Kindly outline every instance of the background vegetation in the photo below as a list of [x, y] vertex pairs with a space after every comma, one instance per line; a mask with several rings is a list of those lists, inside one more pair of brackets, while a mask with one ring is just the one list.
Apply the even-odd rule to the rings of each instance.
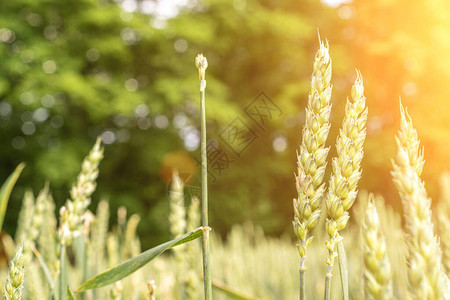
[[[314, 53], [317, 48], [317, 30], [330, 41], [333, 64], [332, 124], [340, 124], [348, 91], [354, 79], [354, 66], [360, 69], [364, 78], [369, 116], [361, 187], [383, 195], [389, 205], [400, 208], [401, 204], [390, 175], [390, 158], [395, 156], [394, 134], [398, 127], [398, 95], [409, 109], [426, 150], [423, 179], [431, 196], [438, 200], [438, 179], [441, 173], [450, 167], [446, 158], [450, 150], [447, 102], [450, 79], [450, 60], [446, 55], [450, 50], [450, 20], [446, 17], [450, 4], [443, 0], [413, 2], [402, 0], [365, 1], [360, 0], [333, 6], [314, 0], [253, 1], [235, 0], [181, 1], [180, 7], [175, 0], [168, 13], [163, 10], [166, 1], [50, 0], [0, 1], [0, 163], [0, 178], [6, 178], [22, 160], [28, 164], [13, 193], [5, 221], [5, 230], [13, 234], [25, 189], [30, 186], [36, 194], [48, 179], [57, 206], [62, 205], [69, 196], [67, 192], [80, 168], [80, 162], [99, 134], [107, 145], [91, 210], [101, 198], [108, 198], [113, 212], [123, 204], [131, 214], [138, 212], [142, 219], [138, 230], [144, 249], [169, 238], [169, 212], [168, 189], [172, 168], [177, 168], [181, 174], [193, 174], [191, 193], [195, 193], [199, 144], [198, 82], [194, 62], [197, 53], [202, 52], [208, 57], [208, 135], [231, 160], [230, 167], [220, 172], [210, 166], [216, 179], [210, 186], [210, 222], [215, 231], [224, 234], [235, 224], [250, 220], [271, 234], [291, 233], [292, 199], [295, 195], [294, 179], [296, 150], [300, 142]], [[221, 138], [221, 133], [237, 116], [258, 136], [238, 157]], [[259, 126], [244, 110], [263, 91], [280, 109], [281, 113], [265, 119], [264, 127]], [[332, 125], [329, 141], [335, 141], [338, 125]]]

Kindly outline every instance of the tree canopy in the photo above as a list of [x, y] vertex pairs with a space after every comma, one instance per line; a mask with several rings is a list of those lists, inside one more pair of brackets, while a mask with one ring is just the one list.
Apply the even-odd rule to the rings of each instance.
[[[147, 9], [154, 1], [136, 1], [132, 10], [126, 9], [121, 1], [93, 0], [72, 1], [62, 0], [17, 0], [0, 2], [0, 129], [2, 140], [0, 173], [4, 179], [19, 162], [26, 161], [27, 167], [13, 195], [5, 225], [8, 232], [13, 230], [24, 189], [30, 186], [36, 193], [48, 179], [57, 204], [62, 204], [69, 195], [69, 188], [79, 171], [82, 159], [98, 136], [102, 136], [106, 147], [93, 207], [102, 196], [108, 198], [114, 209], [123, 204], [131, 212], [143, 216], [140, 231], [145, 247], [156, 244], [168, 237], [168, 203], [167, 192], [172, 169], [192, 177], [190, 193], [195, 193], [198, 182], [199, 134], [198, 81], [194, 60], [197, 53], [203, 53], [209, 61], [206, 77], [208, 132], [210, 150], [210, 206], [212, 227], [219, 232], [226, 232], [233, 223], [249, 220], [261, 224], [268, 233], [278, 234], [289, 230], [293, 212], [291, 201], [295, 195], [294, 174], [296, 167], [295, 152], [300, 142], [314, 54], [318, 46], [317, 32], [329, 40], [333, 64], [333, 97], [332, 130], [328, 144], [333, 146], [342, 118], [345, 100], [355, 77], [354, 66], [362, 70], [369, 110], [369, 129], [363, 165], [362, 187], [384, 194], [395, 205], [400, 205], [389, 174], [390, 159], [394, 154], [394, 135], [398, 117], [398, 95], [410, 107], [431, 162], [425, 166], [424, 176], [433, 178], [431, 185], [436, 186], [437, 178], [447, 165], [441, 163], [448, 152], [444, 137], [448, 134], [446, 103], [446, 85], [450, 79], [447, 57], [449, 21], [445, 15], [447, 3], [443, 1], [356, 1], [331, 8], [317, 0], [291, 0], [237, 1], [215, 0], [189, 2], [172, 18], [164, 19]], [[227, 130], [240, 127], [248, 135], [239, 145], [230, 140]]]

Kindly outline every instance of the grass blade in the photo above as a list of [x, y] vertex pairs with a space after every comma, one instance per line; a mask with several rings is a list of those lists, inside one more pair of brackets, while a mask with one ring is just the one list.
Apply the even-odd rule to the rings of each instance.
[[54, 284], [51, 274], [48, 267], [43, 258], [38, 251], [34, 246], [35, 245], [31, 245], [31, 249], [35, 255], [38, 260], [49, 285], [51, 290], [53, 290]]
[[1, 231], [2, 227], [9, 199], [9, 197], [14, 186], [21, 173], [25, 166], [25, 165], [26, 164], [22, 163], [17, 166], [15, 170], [8, 178], [2, 186], [0, 190], [0, 229]]
[[210, 228], [200, 227], [175, 239], [159, 245], [144, 252], [139, 255], [124, 262], [97, 275], [85, 282], [75, 291], [78, 292], [101, 287], [113, 283], [126, 277], [144, 266], [165, 251], [171, 248], [194, 240], [202, 236], [204, 230], [209, 230]]
[[257, 298], [246, 295], [231, 288], [223, 283], [216, 280], [212, 280], [212, 287], [224, 293], [233, 299], [244, 300], [262, 300], [261, 298]]

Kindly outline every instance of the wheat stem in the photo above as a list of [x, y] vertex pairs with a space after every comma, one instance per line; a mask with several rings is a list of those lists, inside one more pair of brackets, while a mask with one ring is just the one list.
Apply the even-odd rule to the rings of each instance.
[[326, 158], [330, 148], [324, 146], [327, 138], [330, 126], [329, 122], [331, 107], [331, 92], [332, 88], [331, 83], [332, 63], [329, 54], [328, 45], [320, 41], [320, 47], [316, 54], [315, 58], [310, 90], [306, 112], [306, 122], [303, 128], [302, 141], [299, 151], [297, 154], [298, 174], [296, 176], [296, 185], [298, 197], [293, 199], [294, 215], [293, 228], [300, 242], [297, 246], [300, 257], [299, 275], [300, 283], [300, 299], [305, 299], [306, 295], [306, 264], [307, 248], [312, 242], [313, 236], [309, 236], [310, 233], [318, 223], [321, 213], [320, 206], [325, 189], [323, 182], [326, 166]]
[[[195, 242], [186, 244], [187, 268], [187, 273], [185, 277], [186, 281], [186, 291], [187, 299], [191, 300], [198, 299], [199, 292], [198, 289], [199, 282], [197, 273], [196, 272], [197, 255], [200, 245]], [[198, 198], [193, 197], [187, 213], [188, 218], [187, 227], [187, 232], [191, 231], [200, 226], [200, 212], [199, 207], [200, 203]]]
[[206, 114], [205, 91], [206, 86], [205, 71], [208, 65], [206, 58], [200, 53], [196, 58], [196, 63], [199, 73], [200, 92], [201, 114], [201, 158], [202, 180], [202, 224], [205, 229], [203, 232], [202, 244], [203, 264], [204, 281], [205, 299], [212, 299], [212, 292], [210, 264], [210, 251], [209, 238], [208, 215], [208, 206], [207, 161], [206, 138]]
[[337, 246], [339, 262], [339, 266], [341, 282], [343, 297], [344, 300], [348, 300], [349, 298], [349, 289], [348, 266], [346, 254], [344, 245], [342, 241], [337, 245]]
[[65, 267], [66, 269], [65, 260], [65, 246], [64, 244], [60, 244], [60, 252], [59, 263], [60, 267], [59, 278], [59, 299], [66, 299], [67, 295], [67, 286], [65, 278]]

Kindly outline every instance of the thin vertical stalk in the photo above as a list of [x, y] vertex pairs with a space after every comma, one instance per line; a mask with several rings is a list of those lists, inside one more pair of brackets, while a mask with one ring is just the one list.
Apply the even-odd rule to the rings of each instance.
[[201, 160], [202, 182], [202, 224], [204, 228], [203, 233], [202, 244], [203, 266], [205, 299], [208, 300], [212, 299], [212, 290], [210, 270], [210, 252], [209, 237], [208, 216], [208, 206], [207, 163], [206, 136], [206, 114], [205, 87], [206, 89], [205, 71], [207, 67], [207, 59], [200, 53], [196, 58], [196, 65], [199, 71], [201, 117]]
[[59, 284], [59, 296], [60, 294], [59, 300], [65, 300], [67, 296], [67, 286], [65, 280], [65, 245], [61, 243], [60, 248], [60, 265]]
[[306, 292], [305, 294], [306, 288], [305, 276], [306, 270], [305, 264], [306, 256], [305, 257], [301, 257], [300, 262], [300, 271], [299, 269], [300, 277], [300, 300], [305, 300], [306, 298]]
[[343, 244], [343, 240], [337, 244], [338, 251], [339, 265], [341, 281], [343, 296], [343, 300], [347, 300], [349, 299], [348, 280], [348, 265], [346, 255], [345, 248]]
[[[86, 251], [87, 251], [87, 240], [86, 236], [87, 236], [88, 229], [87, 228], [86, 232], [82, 232], [80, 236], [82, 250], [81, 248], [81, 255], [82, 275], [82, 282], [85, 282], [88, 278], [87, 272], [88, 270], [87, 263], [88, 259]], [[81, 299], [86, 300], [87, 298], [87, 294], [88, 293], [84, 292], [80, 295]]]
[[330, 300], [331, 292], [331, 284], [332, 270], [333, 266], [331, 263], [331, 265], [329, 264], [327, 268], [327, 272], [326, 276], [325, 285], [324, 300]]

